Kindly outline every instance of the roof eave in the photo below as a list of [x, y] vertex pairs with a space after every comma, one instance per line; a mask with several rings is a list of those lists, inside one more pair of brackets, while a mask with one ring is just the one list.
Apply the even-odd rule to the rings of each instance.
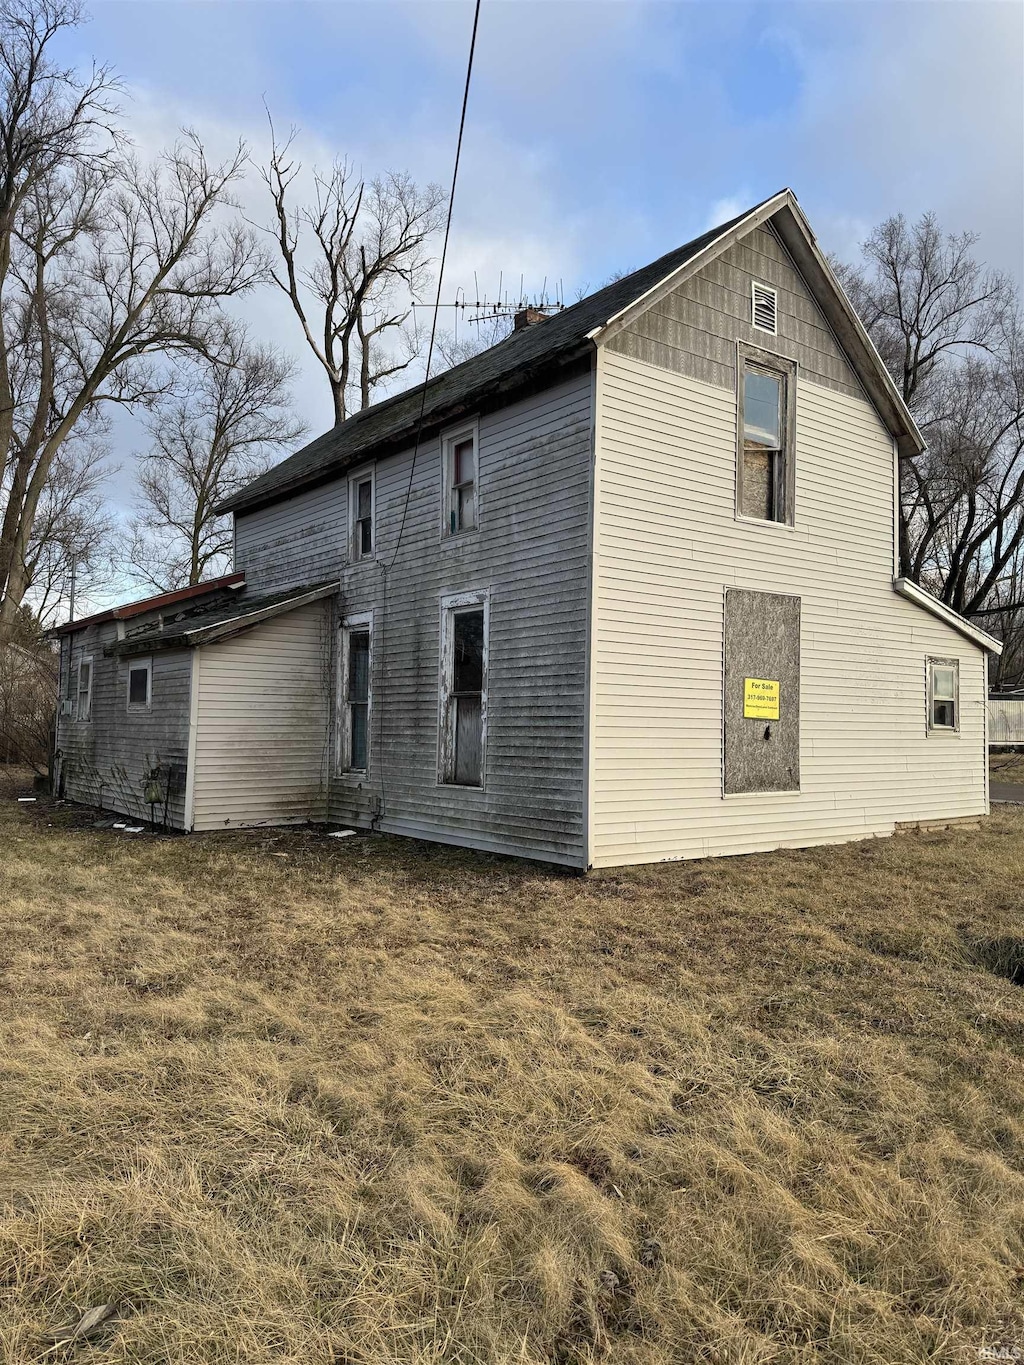
[[[417, 423], [413, 422], [391, 436], [361, 448], [347, 456], [251, 497], [243, 492], [218, 504], [214, 510], [217, 515], [255, 511], [334, 480], [359, 465], [409, 448], [416, 439]], [[509, 376], [480, 385], [461, 399], [428, 412], [424, 419], [421, 437], [432, 437], [436, 431], [470, 413], [475, 413], [489, 400], [499, 396], [506, 400], [522, 389], [526, 389], [549, 373], [563, 369], [594, 351], [590, 338], [572, 345], [532, 366], [526, 366]]]
[[638, 298], [587, 335], [598, 345], [608, 341], [664, 296], [697, 273], [752, 230], [770, 220], [807, 282], [865, 389], [899, 445], [901, 455], [921, 454], [926, 444], [910, 412], [854, 308], [818, 244], [814, 234], [793, 192], [787, 188], [764, 201]]
[[932, 596], [911, 580], [903, 577], [893, 579], [893, 588], [896, 593], [928, 612], [977, 645], [998, 657], [1003, 651], [1003, 644], [994, 637], [974, 625], [954, 610]]
[[162, 639], [158, 637], [128, 638], [111, 644], [106, 653], [120, 657], [135, 657], [169, 649], [191, 649], [230, 638], [278, 616], [334, 595], [339, 591], [340, 583], [333, 581], [321, 584], [255, 612], [244, 613], [213, 625], [174, 630]]

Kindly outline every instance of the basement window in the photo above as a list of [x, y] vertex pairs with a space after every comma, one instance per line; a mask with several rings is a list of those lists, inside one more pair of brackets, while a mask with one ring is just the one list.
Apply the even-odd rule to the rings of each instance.
[[957, 730], [959, 718], [958, 697], [959, 670], [958, 661], [945, 659], [929, 659], [928, 664], [928, 730]]
[[792, 524], [794, 491], [793, 440], [795, 405], [795, 365], [781, 358], [741, 347], [739, 355], [737, 510], [740, 517], [769, 522]]
[[443, 535], [454, 536], [477, 527], [477, 430], [475, 425], [446, 435], [443, 444], [444, 494]]
[[753, 281], [752, 286], [752, 325], [756, 328], [774, 335], [777, 333], [777, 294], [775, 288]]
[[152, 680], [152, 660], [146, 659], [131, 662], [128, 671], [127, 705], [129, 710], [137, 710], [149, 708], [151, 704]]
[[350, 534], [351, 558], [357, 560], [373, 557], [374, 549], [374, 522], [375, 500], [374, 478], [372, 471], [354, 476], [349, 482]]
[[340, 729], [340, 768], [347, 772], [365, 773], [368, 769], [371, 690], [371, 616], [346, 618], [342, 631], [341, 682], [342, 711]]
[[87, 656], [80, 659], [78, 666], [77, 687], [77, 720], [87, 721], [91, 719], [92, 690], [93, 682], [93, 656]]
[[488, 603], [486, 593], [460, 594], [442, 599], [440, 782], [447, 784], [470, 787], [483, 787], [486, 723]]

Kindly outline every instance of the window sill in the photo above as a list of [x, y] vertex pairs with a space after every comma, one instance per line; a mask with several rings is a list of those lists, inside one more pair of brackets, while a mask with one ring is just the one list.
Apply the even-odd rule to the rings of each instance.
[[804, 794], [801, 787], [796, 789], [764, 791], [739, 792], [721, 793], [721, 800], [728, 801], [748, 800], [752, 798], [762, 799], [787, 798], [799, 798]]
[[792, 532], [798, 529], [793, 522], [780, 522], [772, 520], [745, 516], [737, 512], [734, 516], [734, 520], [739, 524], [755, 527], [770, 528]]
[[443, 533], [440, 538], [440, 542], [442, 546], [475, 541], [480, 538], [480, 528], [478, 526], [471, 529], [462, 531]]

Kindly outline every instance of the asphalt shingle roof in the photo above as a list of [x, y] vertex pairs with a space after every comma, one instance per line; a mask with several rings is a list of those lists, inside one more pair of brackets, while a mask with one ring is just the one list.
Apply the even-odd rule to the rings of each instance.
[[[543, 321], [517, 331], [499, 343], [428, 381], [423, 428], [428, 430], [492, 392], [513, 391], [551, 369], [569, 363], [592, 348], [588, 336], [754, 211], [750, 209]], [[414, 436], [423, 400], [423, 385], [419, 385], [362, 411], [318, 437], [222, 504], [220, 511], [249, 509], [332, 477], [384, 447], [399, 448]]]

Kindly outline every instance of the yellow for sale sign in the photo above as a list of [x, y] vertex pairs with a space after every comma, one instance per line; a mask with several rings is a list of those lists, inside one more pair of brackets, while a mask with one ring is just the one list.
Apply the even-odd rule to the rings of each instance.
[[780, 716], [780, 698], [781, 688], [780, 681], [754, 678], [744, 678], [744, 717], [769, 720], [778, 720]]

